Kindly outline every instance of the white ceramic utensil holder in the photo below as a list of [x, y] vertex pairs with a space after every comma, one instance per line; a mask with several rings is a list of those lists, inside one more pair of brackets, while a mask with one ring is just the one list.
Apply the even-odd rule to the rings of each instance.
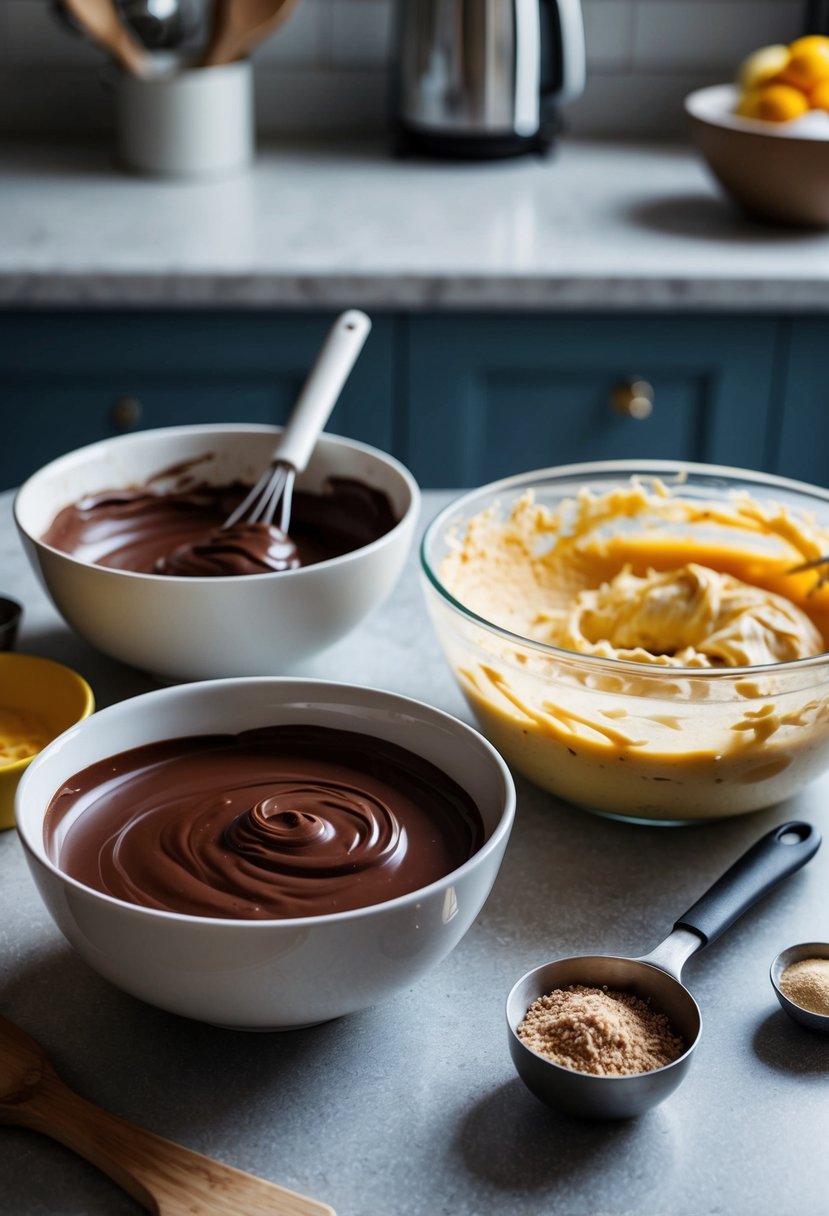
[[253, 161], [255, 142], [255, 131], [252, 64], [248, 59], [224, 65], [204, 68], [192, 68], [156, 77], [138, 78], [122, 73], [117, 84], [117, 134], [119, 159], [124, 166], [142, 173], [174, 178], [194, 178], [219, 176], [241, 170]]

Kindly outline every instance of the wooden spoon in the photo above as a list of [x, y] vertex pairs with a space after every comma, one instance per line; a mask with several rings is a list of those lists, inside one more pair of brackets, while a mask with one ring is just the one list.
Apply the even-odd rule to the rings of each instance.
[[104, 1172], [155, 1216], [278, 1216], [335, 1216], [332, 1207], [215, 1161], [155, 1135], [97, 1107], [73, 1092], [61, 1081], [39, 1044], [17, 1027], [0, 1016], [0, 1124], [15, 1124], [46, 1134], [79, 1154]]
[[214, 66], [233, 62], [247, 55], [281, 25], [296, 7], [298, 0], [216, 0], [210, 39], [202, 59], [202, 66]]
[[121, 66], [128, 72], [138, 77], [147, 76], [150, 66], [150, 59], [122, 21], [113, 0], [63, 0], [64, 5], [91, 40], [110, 52]]

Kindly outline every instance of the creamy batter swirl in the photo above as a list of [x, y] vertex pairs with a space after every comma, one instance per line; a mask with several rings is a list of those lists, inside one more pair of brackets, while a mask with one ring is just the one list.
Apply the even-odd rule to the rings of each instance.
[[439, 769], [401, 747], [357, 733], [316, 727], [280, 726], [229, 736], [200, 736], [154, 743], [107, 759], [77, 774], [55, 795], [46, 813], [46, 845], [64, 871], [87, 885], [130, 903], [193, 915], [258, 919], [319, 915], [372, 905], [421, 888], [453, 871], [474, 853], [484, 838], [479, 812], [464, 791]]
[[807, 615], [787, 598], [700, 565], [690, 563], [673, 571], [649, 571], [639, 578], [627, 564], [618, 575], [595, 590], [589, 588], [578, 593], [569, 610], [550, 617], [548, 641], [569, 650], [610, 658], [679, 667], [742, 667], [789, 661], [822, 653], [826, 644]]

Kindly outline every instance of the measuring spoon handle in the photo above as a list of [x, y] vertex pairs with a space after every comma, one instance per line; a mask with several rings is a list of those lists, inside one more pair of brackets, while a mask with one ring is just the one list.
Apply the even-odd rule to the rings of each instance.
[[821, 835], [813, 825], [800, 821], [791, 821], [776, 827], [762, 837], [719, 878], [675, 923], [674, 929], [689, 929], [701, 936], [705, 946], [714, 941], [757, 901], [781, 881], [799, 869], [814, 856], [821, 844]]

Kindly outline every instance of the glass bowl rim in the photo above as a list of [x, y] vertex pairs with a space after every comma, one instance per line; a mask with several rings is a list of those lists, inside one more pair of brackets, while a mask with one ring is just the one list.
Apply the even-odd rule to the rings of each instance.
[[421, 572], [441, 600], [470, 623], [483, 628], [505, 641], [549, 658], [583, 664], [592, 672], [641, 678], [692, 678], [710, 680], [746, 679], [759, 674], [788, 674], [829, 666], [829, 650], [805, 658], [769, 664], [739, 667], [705, 668], [645, 664], [628, 660], [584, 654], [530, 639], [500, 626], [475, 612], [453, 596], [444, 585], [430, 563], [427, 550], [434, 537], [446, 524], [447, 518], [479, 497], [532, 488], [536, 483], [602, 475], [632, 476], [638, 473], [651, 476], [676, 477], [683, 474], [728, 479], [739, 484], [775, 488], [821, 500], [829, 506], [829, 491], [802, 481], [738, 467], [676, 460], [643, 459], [580, 462], [528, 471], [490, 482], [462, 493], [438, 512], [425, 529], [419, 549]]

